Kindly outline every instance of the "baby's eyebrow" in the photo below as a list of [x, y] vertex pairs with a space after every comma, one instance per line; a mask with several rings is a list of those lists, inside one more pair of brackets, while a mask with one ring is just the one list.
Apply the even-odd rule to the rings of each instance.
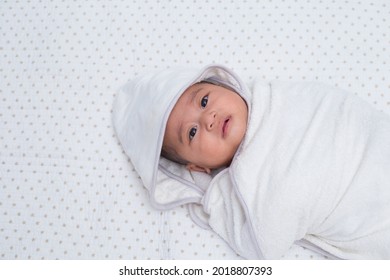
[[180, 143], [183, 144], [183, 140], [182, 135], [183, 134], [182, 131], [183, 124], [181, 122], [178, 130], [178, 138]]
[[192, 104], [197, 94], [202, 90], [203, 90], [203, 87], [201, 87], [197, 89], [192, 92], [191, 93], [189, 98], [188, 99], [188, 104]]

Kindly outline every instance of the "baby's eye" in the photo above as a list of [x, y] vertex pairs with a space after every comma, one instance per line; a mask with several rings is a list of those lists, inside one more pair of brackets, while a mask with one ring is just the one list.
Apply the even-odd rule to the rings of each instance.
[[195, 137], [197, 130], [197, 129], [198, 128], [194, 127], [190, 129], [189, 133], [189, 137], [190, 141]]
[[208, 96], [206, 96], [202, 98], [201, 103], [201, 107], [204, 108], [206, 107], [208, 100]]

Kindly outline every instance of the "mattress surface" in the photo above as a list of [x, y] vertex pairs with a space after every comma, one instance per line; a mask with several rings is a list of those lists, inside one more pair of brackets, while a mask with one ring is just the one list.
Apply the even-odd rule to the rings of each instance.
[[[236, 259], [240, 258], [215, 233], [201, 229], [192, 222], [185, 207], [163, 212], [152, 209], [149, 204], [146, 191], [117, 140], [111, 122], [112, 105], [117, 89], [134, 76], [152, 69], [184, 65], [203, 66], [212, 62], [227, 65], [249, 82], [257, 76], [265, 80], [319, 81], [345, 89], [366, 100], [379, 110], [390, 113], [390, 3], [385, 0], [361, 1], [244, 1], [124, 1], [67, 1], [53, 0], [49, 1], [1, 1], [0, 9], [0, 259]], [[294, 245], [284, 259], [323, 259], [324, 256]]]

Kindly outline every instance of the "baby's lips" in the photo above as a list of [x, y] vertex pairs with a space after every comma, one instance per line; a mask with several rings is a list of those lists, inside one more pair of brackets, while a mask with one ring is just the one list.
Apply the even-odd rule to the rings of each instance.
[[222, 133], [223, 137], [225, 137], [227, 133], [229, 126], [230, 121], [230, 117], [229, 117], [225, 119], [222, 125]]

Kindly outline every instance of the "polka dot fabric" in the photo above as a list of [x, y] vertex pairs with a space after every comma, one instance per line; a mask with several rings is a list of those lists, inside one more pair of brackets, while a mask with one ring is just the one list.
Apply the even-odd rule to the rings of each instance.
[[[387, 0], [353, 1], [322, 1], [306, 0], [284, 1], [189, 1], [183, 0], [129, 1], [125, 0], [99, 1], [19, 1], [3, 0], [0, 7], [0, 259], [239, 259], [216, 234], [199, 228], [191, 222], [185, 207], [163, 212], [152, 209], [140, 180], [116, 139], [111, 122], [112, 104], [117, 88], [139, 73], [158, 68], [165, 68], [180, 64], [201, 66], [211, 63], [220, 63], [231, 67], [247, 81], [259, 76], [265, 80], [318, 81], [344, 88], [366, 100], [379, 110], [390, 113], [390, 4]], [[283, 258], [290, 259], [323, 259], [324, 257], [295, 245]]]

